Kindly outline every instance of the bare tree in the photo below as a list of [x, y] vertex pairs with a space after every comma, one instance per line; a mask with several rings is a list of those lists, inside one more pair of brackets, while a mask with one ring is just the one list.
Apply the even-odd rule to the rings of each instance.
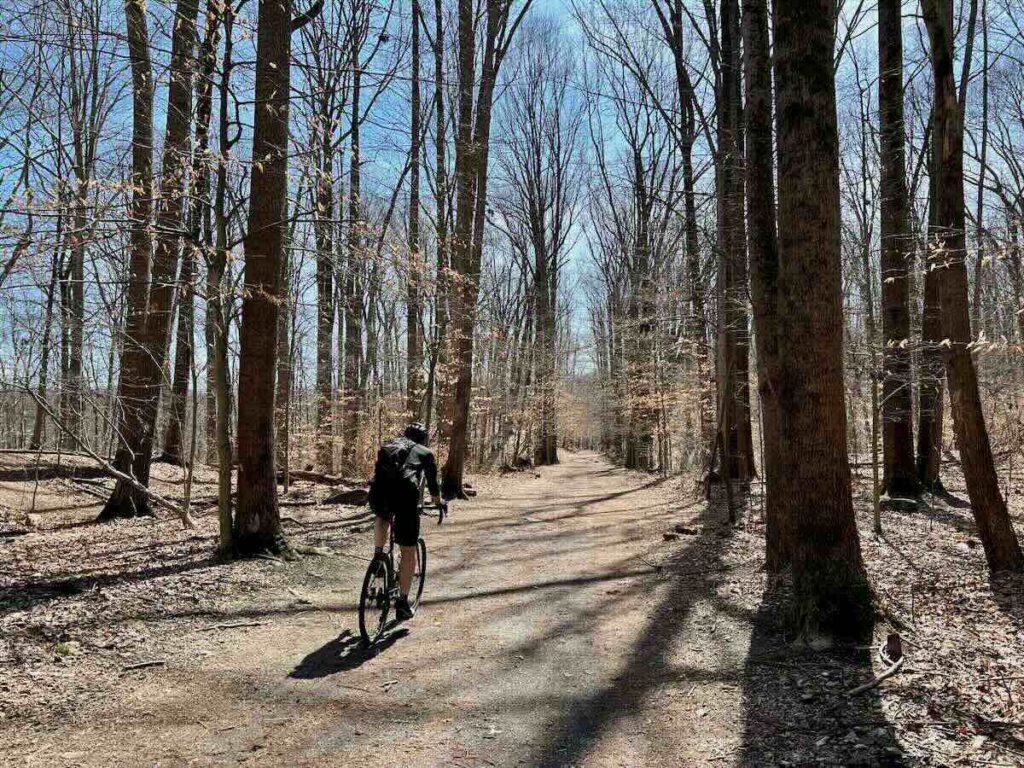
[[780, 360], [779, 355], [778, 324], [779, 259], [776, 223], [772, 131], [772, 98], [771, 65], [768, 37], [768, 14], [766, 0], [744, 0], [742, 12], [743, 60], [746, 103], [745, 110], [747, 232], [751, 289], [758, 367], [758, 387], [764, 447], [762, 469], [766, 483], [766, 561], [769, 571], [778, 571], [786, 564], [788, 556], [785, 550], [787, 538], [782, 529], [789, 516], [783, 510], [787, 500], [778, 495], [779, 423], [777, 392]]
[[451, 402], [451, 432], [449, 437], [448, 458], [443, 469], [443, 491], [447, 497], [461, 496], [468, 441], [474, 334], [487, 196], [488, 162], [493, 101], [499, 70], [518, 27], [533, 1], [523, 0], [518, 5], [510, 0], [485, 0], [484, 41], [478, 87], [476, 71], [476, 17], [471, 0], [459, 0], [458, 45], [458, 85], [459, 91], [455, 170], [456, 198], [456, 225], [451, 250], [452, 270], [456, 277], [451, 296], [456, 349], [456, 381]]
[[[144, 486], [148, 486], [160, 395], [168, 346], [172, 300], [181, 247], [181, 233], [184, 223], [184, 190], [192, 109], [192, 81], [198, 0], [178, 0], [174, 17], [161, 181], [156, 217], [156, 240], [151, 273], [147, 270], [140, 275], [150, 278], [143, 305], [134, 304], [129, 310], [142, 311], [137, 335], [126, 339], [126, 354], [136, 359], [122, 363], [122, 370], [132, 368], [127, 385], [133, 390], [124, 392], [122, 399], [123, 419], [122, 432], [124, 443], [116, 453], [114, 467], [123, 472], [130, 470], [133, 477]], [[150, 513], [149, 497], [127, 482], [119, 481], [100, 515], [101, 520]]]
[[533, 458], [536, 465], [557, 463], [557, 307], [560, 275], [567, 255], [581, 191], [576, 179], [578, 142], [583, 113], [569, 91], [572, 61], [559, 52], [562, 43], [553, 24], [541, 22], [523, 29], [512, 86], [506, 96], [508, 107], [504, 112], [506, 141], [498, 154], [504, 190], [499, 190], [497, 204], [502, 213], [513, 248], [527, 266], [532, 279], [532, 307], [535, 318], [534, 377], [536, 412]]
[[972, 508], [991, 570], [1020, 570], [1024, 565], [1024, 559], [1001, 495], [979, 393], [977, 377], [970, 349], [971, 337], [967, 276], [963, 162], [963, 100], [958, 96], [954, 73], [952, 0], [921, 0], [930, 43], [930, 54], [935, 92], [934, 109], [935, 184], [934, 247], [929, 256], [929, 269], [938, 273], [944, 353], [955, 435]]
[[779, 230], [779, 372], [778, 389], [780, 457], [777, 488], [786, 501], [786, 546], [793, 567], [795, 614], [803, 632], [859, 632], [870, 620], [870, 603], [853, 510], [847, 449], [843, 373], [843, 331], [841, 289], [838, 139], [833, 64], [832, 0], [776, 0], [774, 21], [775, 49], [776, 121], [778, 138]]
[[291, 46], [291, 0], [260, 0], [257, 33], [257, 58], [255, 88], [255, 116], [252, 146], [253, 165], [250, 180], [250, 203], [245, 244], [245, 281], [240, 338], [238, 417], [238, 503], [232, 531], [234, 550], [243, 556], [266, 550], [279, 553], [288, 550], [279, 518], [274, 447], [274, 406], [281, 263], [284, 258], [286, 215]]
[[885, 343], [882, 399], [884, 471], [882, 485], [890, 496], [917, 493], [918, 481], [914, 464], [911, 376], [908, 259], [912, 246], [908, 223], [908, 190], [906, 181], [903, 70], [902, 16], [900, 0], [880, 0], [878, 9], [879, 83], [881, 234], [881, 289], [883, 334]]

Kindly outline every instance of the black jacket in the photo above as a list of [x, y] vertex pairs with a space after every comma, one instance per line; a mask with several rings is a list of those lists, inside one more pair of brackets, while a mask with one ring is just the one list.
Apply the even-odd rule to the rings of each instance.
[[402, 469], [402, 479], [399, 483], [381, 478], [377, 467], [370, 489], [370, 502], [375, 505], [397, 503], [418, 503], [420, 483], [425, 480], [430, 494], [436, 498], [440, 496], [436, 458], [432, 451], [427, 447], [404, 438], [398, 440], [406, 440], [410, 445], [409, 452]]

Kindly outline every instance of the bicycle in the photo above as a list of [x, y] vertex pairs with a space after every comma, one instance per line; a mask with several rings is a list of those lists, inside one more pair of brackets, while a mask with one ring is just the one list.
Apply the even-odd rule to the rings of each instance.
[[[388, 627], [388, 620], [393, 604], [400, 595], [395, 558], [394, 523], [389, 526], [389, 543], [384, 553], [372, 559], [365, 574], [359, 600], [359, 628], [364, 646], [368, 647], [376, 643]], [[414, 610], [419, 605], [426, 577], [427, 553], [424, 540], [421, 536], [416, 544], [417, 558], [409, 598]], [[438, 526], [445, 520], [440, 505], [427, 505], [420, 501], [417, 509], [419, 516], [433, 517], [429, 510], [438, 510]]]

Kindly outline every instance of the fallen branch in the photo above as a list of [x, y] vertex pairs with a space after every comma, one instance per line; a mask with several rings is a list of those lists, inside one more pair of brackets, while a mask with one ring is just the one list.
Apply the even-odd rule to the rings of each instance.
[[[896, 674], [903, 667], [904, 657], [902, 653], [901, 640], [898, 634], [893, 633], [888, 636], [886, 642], [881, 645], [878, 652], [879, 657], [884, 663], [889, 664], [888, 668], [870, 681], [854, 688], [846, 693], [846, 697], [852, 697], [876, 688], [880, 683]], [[890, 661], [890, 654], [897, 656], [896, 661]]]
[[79, 436], [73, 433], [62, 423], [45, 402], [33, 391], [27, 387], [23, 390], [31, 397], [63, 434], [67, 435], [78, 444], [78, 447], [97, 463], [105, 472], [115, 479], [125, 482], [136, 491], [151, 499], [158, 504], [176, 513], [186, 529], [195, 529], [195, 525], [191, 518], [188, 510], [178, 506], [151, 490], [129, 474], [120, 471], [89, 448]]
[[265, 625], [267, 622], [257, 621], [240, 621], [238, 622], [234, 622], [218, 624], [200, 628], [196, 631], [204, 632], [227, 629], [245, 627], [252, 627]]
[[[290, 480], [294, 481], [299, 480], [328, 485], [341, 485], [358, 486], [365, 485], [367, 481], [357, 479], [347, 478], [309, 470], [290, 470], [288, 474]], [[279, 483], [283, 482], [284, 474], [283, 470], [277, 472], [277, 480]]]
[[[78, 490], [100, 500], [105, 501], [109, 498], [109, 490], [105, 494], [90, 487], [82, 487]], [[71, 482], [77, 482], [73, 478]]]
[[150, 660], [124, 666], [121, 671], [128, 671], [141, 669], [158, 666], [162, 666], [166, 665], [166, 660], [162, 659], [158, 659], [156, 660]]
[[855, 696], [877, 687], [880, 683], [896, 674], [902, 667], [904, 659], [901, 657], [887, 669], [872, 680], [859, 686], [847, 692], [846, 696], [851, 697]]

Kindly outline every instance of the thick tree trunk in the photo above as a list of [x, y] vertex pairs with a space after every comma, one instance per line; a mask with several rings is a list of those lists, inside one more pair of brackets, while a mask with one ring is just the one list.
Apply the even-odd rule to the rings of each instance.
[[937, 273], [940, 287], [941, 331], [945, 344], [944, 354], [954, 430], [970, 501], [989, 566], [993, 570], [1020, 570], [1024, 565], [1024, 559], [1002, 498], [983, 413], [975, 368], [970, 349], [971, 335], [968, 292], [963, 176], [963, 106], [958, 100], [954, 76], [954, 42], [952, 0], [923, 0], [922, 6], [929, 37], [935, 97], [935, 170], [936, 176], [935, 253], [930, 255], [931, 269]]
[[472, 369], [472, 344], [473, 322], [469, 315], [475, 308], [477, 286], [470, 284], [470, 267], [472, 259], [472, 240], [478, 170], [479, 137], [474, 137], [473, 127], [476, 48], [475, 40], [476, 32], [474, 4], [469, 0], [458, 0], [458, 111], [455, 144], [456, 153], [455, 166], [456, 212], [454, 240], [451, 245], [452, 271], [458, 275], [458, 280], [453, 281], [451, 295], [457, 375], [454, 393], [447, 400], [451, 425], [448, 457], [443, 469], [443, 494], [449, 498], [461, 495], [467, 439], [468, 415]]
[[719, 255], [718, 292], [719, 314], [717, 374], [719, 412], [718, 417], [724, 450], [721, 456], [723, 478], [747, 481], [755, 471], [749, 400], [749, 343], [747, 303], [748, 299], [744, 198], [740, 36], [739, 0], [721, 0], [720, 83], [717, 102], [718, 118], [717, 192], [718, 196], [717, 245]]
[[745, 92], [748, 241], [751, 290], [758, 368], [758, 389], [761, 413], [763, 448], [762, 470], [766, 484], [765, 514], [766, 526], [766, 566], [770, 572], [779, 572], [788, 561], [784, 525], [788, 517], [783, 511], [786, 500], [778, 495], [779, 431], [777, 389], [780, 362], [778, 344], [778, 292], [779, 262], [773, 165], [771, 60], [769, 50], [767, 0], [743, 0], [743, 40]]
[[779, 271], [778, 335], [780, 367], [778, 385], [780, 456], [777, 487], [787, 501], [785, 529], [794, 578], [795, 619], [803, 632], [812, 634], [820, 629], [838, 634], [860, 634], [871, 621], [871, 605], [852, 505], [850, 470], [847, 451], [844, 393], [838, 142], [833, 61], [833, 0], [776, 0], [774, 21], [776, 105], [778, 144]]
[[252, 147], [253, 157], [264, 159], [252, 167], [248, 227], [244, 245], [245, 265], [240, 342], [238, 407], [238, 505], [234, 520], [233, 539], [236, 552], [244, 556], [264, 551], [279, 552], [287, 550], [279, 515], [274, 448], [274, 408], [280, 273], [284, 250], [287, 187], [291, 0], [259, 0], [255, 90], [256, 105]]
[[[123, 442], [116, 451], [114, 465], [119, 471], [128, 472], [132, 470], [133, 454], [142, 426], [141, 400], [144, 394], [146, 365], [144, 343], [144, 334], [152, 251], [150, 223], [153, 195], [152, 161], [153, 143], [153, 85], [145, 7], [141, 0], [126, 0], [125, 8], [129, 57], [132, 75], [133, 109], [132, 147], [130, 256], [125, 335], [122, 347], [121, 368], [117, 400], [120, 404], [119, 434]], [[119, 503], [113, 507], [111, 516], [149, 513], [149, 508], [144, 498], [141, 506], [136, 506], [130, 487], [124, 489], [120, 483], [114, 488], [119, 494]], [[101, 519], [107, 514], [104, 508]]]
[[533, 297], [537, 322], [536, 326], [535, 349], [537, 374], [535, 380], [537, 407], [537, 431], [534, 443], [533, 461], [537, 466], [557, 463], [557, 435], [555, 419], [554, 342], [555, 327], [551, 288], [552, 274], [548, 256], [542, 242], [534, 245], [535, 252]]
[[919, 487], [914, 460], [910, 341], [910, 325], [908, 259], [912, 244], [908, 223], [909, 201], [905, 168], [905, 129], [904, 124], [902, 19], [900, 0], [880, 0], [878, 8], [879, 81], [881, 233], [881, 294], [884, 343], [882, 404], [883, 434], [883, 487], [890, 496], [915, 495]]
[[[157, 235], [148, 295], [140, 321], [141, 327], [138, 337], [129, 336], [125, 347], [134, 347], [139, 363], [130, 377], [134, 390], [121, 399], [126, 418], [121, 431], [123, 442], [115, 455], [114, 467], [129, 474], [144, 486], [148, 486], [160, 396], [167, 354], [174, 287], [181, 246], [181, 233], [184, 223], [184, 182], [187, 168], [192, 108], [192, 84], [198, 0], [178, 0], [173, 31], [161, 187], [156, 219]], [[118, 481], [99, 518], [103, 520], [151, 513], [149, 498], [127, 482]], [[132, 404], [124, 405], [130, 397]]]
[[[939, 277], [926, 253], [924, 260], [924, 270], [921, 327], [922, 342], [919, 369], [919, 403], [916, 466], [917, 478], [920, 486], [932, 491], [942, 491], [940, 470], [944, 408], [943, 398], [945, 375], [941, 349], [941, 317]], [[933, 247], [930, 239], [935, 228], [936, 197], [935, 148], [934, 139], [930, 143], [929, 206], [928, 234], [926, 238], [926, 251]]]

